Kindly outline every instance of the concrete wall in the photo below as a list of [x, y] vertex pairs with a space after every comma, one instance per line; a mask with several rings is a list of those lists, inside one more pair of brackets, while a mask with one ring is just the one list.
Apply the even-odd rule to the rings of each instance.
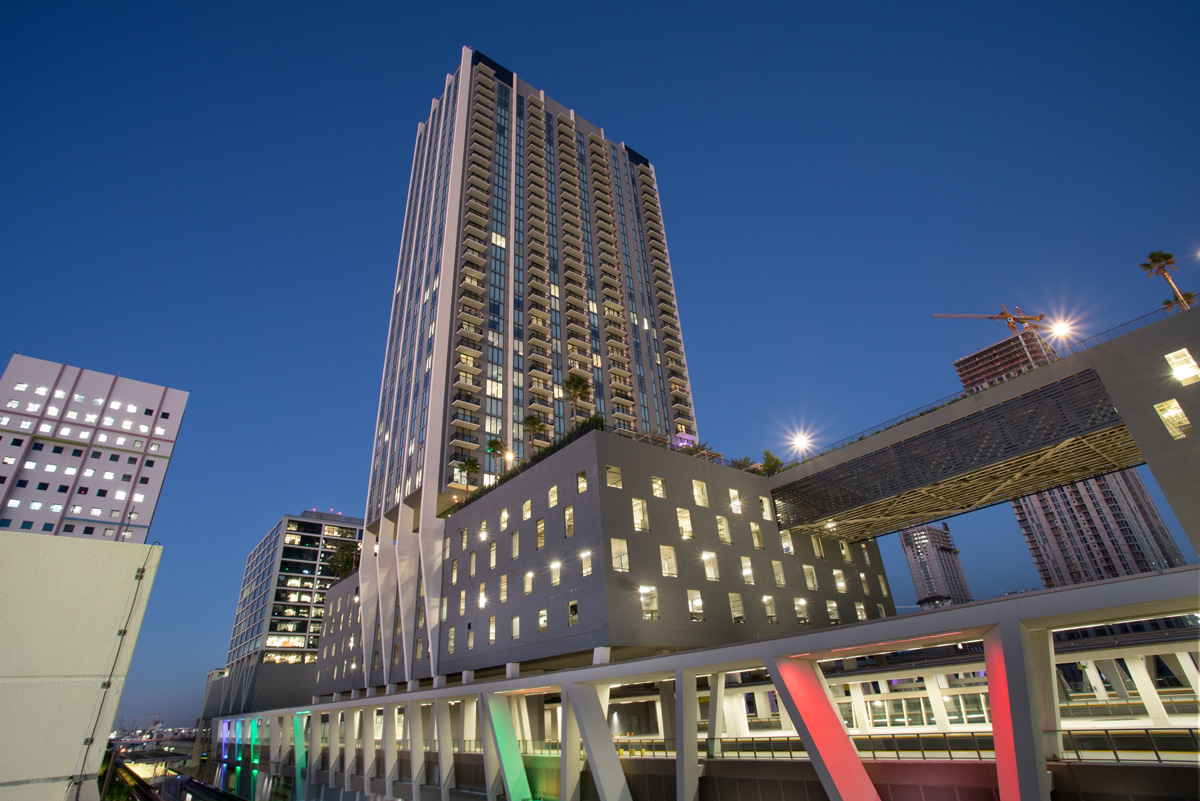
[[[0, 591], [0, 641], [6, 644], [0, 651], [0, 801], [61, 801], [67, 794], [72, 776], [93, 777], [98, 771], [124, 685], [161, 552], [162, 547], [3, 532], [0, 541], [11, 569]], [[83, 797], [96, 792], [94, 778], [85, 778]]]

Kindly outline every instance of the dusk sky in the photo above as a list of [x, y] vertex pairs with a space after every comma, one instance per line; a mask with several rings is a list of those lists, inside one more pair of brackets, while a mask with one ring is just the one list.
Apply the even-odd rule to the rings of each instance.
[[[996, 312], [1001, 304], [1072, 320], [1083, 338], [1159, 309], [1170, 288], [1137, 269], [1153, 249], [1177, 254], [1179, 287], [1200, 293], [1200, 2], [1115, 3], [1091, 1], [1047, 3], [530, 4], [416, 3], [6, 3], [0, 13], [0, 348], [192, 392], [151, 534], [165, 548], [119, 713], [129, 724], [160, 713], [169, 725], [191, 725], [199, 713], [206, 671], [224, 665], [246, 555], [283, 514], [314, 508], [362, 516], [391, 295], [416, 129], [465, 45], [472, 45], [649, 158], [657, 171], [701, 438], [729, 457], [787, 452], [791, 432], [804, 427], [821, 447], [957, 390], [952, 361], [1008, 336], [996, 321], [933, 319], [933, 312]], [[1041, 585], [1008, 505], [950, 521], [976, 599]], [[916, 597], [895, 535], [881, 540], [900, 612]], [[1190, 562], [1197, 560], [1165, 502], [1158, 505]]]

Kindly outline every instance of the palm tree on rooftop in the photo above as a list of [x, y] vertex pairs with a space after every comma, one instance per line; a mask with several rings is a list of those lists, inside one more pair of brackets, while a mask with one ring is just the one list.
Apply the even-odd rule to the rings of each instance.
[[1149, 254], [1148, 260], [1140, 265], [1141, 269], [1150, 277], [1160, 276], [1166, 279], [1172, 289], [1176, 305], [1185, 310], [1190, 308], [1190, 304], [1184, 294], [1179, 291], [1168, 271], [1177, 269], [1174, 254], [1161, 251], [1156, 251]]
[[546, 424], [540, 415], [533, 413], [529, 413], [523, 418], [522, 423], [529, 432], [530, 448], [530, 452], [529, 456], [532, 457], [535, 448], [534, 441], [534, 436], [541, 433], [547, 428]]
[[579, 401], [588, 402], [591, 397], [591, 385], [588, 379], [578, 375], [572, 374], [566, 380], [564, 384], [564, 388], [570, 398], [572, 417], [572, 427], [574, 427], [577, 416], [577, 405]]
[[462, 469], [466, 476], [468, 486], [471, 484], [471, 476], [479, 471], [480, 467], [479, 461], [473, 456], [469, 456], [462, 460]]
[[1189, 308], [1195, 301], [1195, 297], [1194, 293], [1185, 291], [1180, 295], [1176, 295], [1174, 299], [1170, 300], [1163, 300], [1163, 306], [1164, 310], [1169, 313], [1177, 308], [1184, 309]]

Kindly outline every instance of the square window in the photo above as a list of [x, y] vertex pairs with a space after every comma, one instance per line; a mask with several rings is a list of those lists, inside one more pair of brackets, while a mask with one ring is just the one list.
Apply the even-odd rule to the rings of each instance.
[[33, 525], [33, 521], [23, 521], [20, 525], [20, 529], [25, 530], [31, 530]]
[[138, 483], [141, 485], [148, 485], [149, 481], [148, 477], [140, 477]]
[[49, 532], [53, 530], [54, 526], [52, 523], [44, 523], [42, 527], [42, 532]]
[[606, 480], [607, 486], [614, 488], [623, 488], [622, 477], [622, 472], [620, 467], [610, 466], [606, 466]]
[[657, 477], [652, 477], [652, 491], [653, 497], [660, 498], [665, 498], [666, 496], [664, 479]]
[[39, 482], [37, 485], [37, 490], [42, 491], [47, 490], [49, 486], [47, 482]]
[[64, 524], [63, 529], [64, 533], [72, 533], [75, 528], [73, 524]]

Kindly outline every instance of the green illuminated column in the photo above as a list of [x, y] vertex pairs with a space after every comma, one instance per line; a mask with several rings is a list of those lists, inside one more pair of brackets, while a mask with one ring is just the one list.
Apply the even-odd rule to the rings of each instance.
[[508, 799], [528, 799], [532, 797], [519, 745], [514, 728], [508, 697], [492, 693], [481, 693], [479, 699], [480, 706], [483, 711], [484, 725], [484, 739], [494, 745], [494, 752], [504, 784], [505, 794]]
[[[295, 763], [294, 794], [297, 801], [307, 801], [308, 775], [307, 769], [308, 763], [309, 744], [305, 728], [306, 722], [311, 726], [312, 714], [307, 712], [297, 713], [292, 718], [294, 747], [295, 751]], [[315, 730], [315, 726], [311, 727]]]

